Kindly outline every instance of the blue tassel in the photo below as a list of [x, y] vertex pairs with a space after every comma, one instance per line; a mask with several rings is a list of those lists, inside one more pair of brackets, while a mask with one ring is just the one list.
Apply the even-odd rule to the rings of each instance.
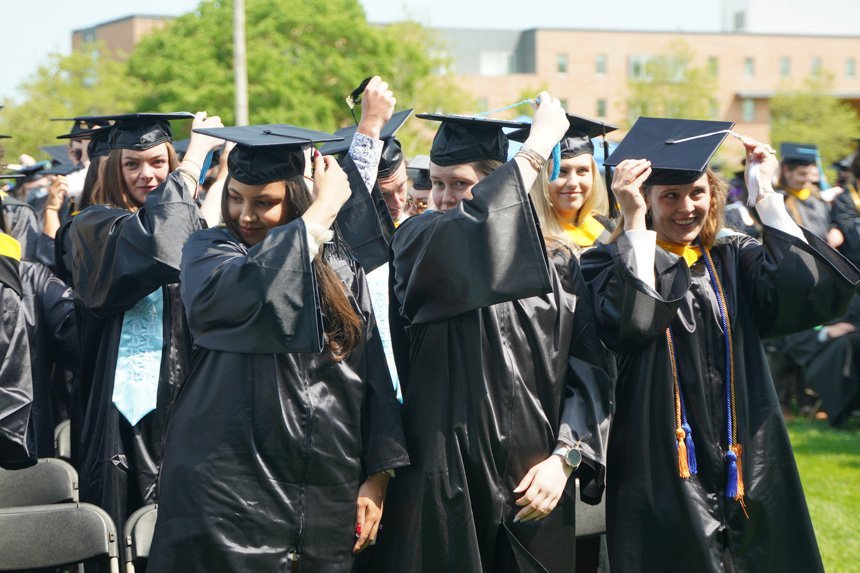
[[737, 458], [736, 454], [730, 450], [726, 455], [726, 459], [728, 462], [728, 472], [725, 496], [728, 498], [733, 499], [737, 498], [738, 477]]
[[697, 475], [697, 463], [691, 427], [688, 423], [683, 423], [682, 426], [685, 432], [685, 443], [687, 454], [689, 471], [691, 475]]
[[559, 176], [560, 172], [560, 164], [561, 160], [560, 143], [557, 143], [554, 147], [552, 151], [552, 160], [553, 162], [552, 171], [549, 177], [549, 181], [552, 182], [556, 180]]

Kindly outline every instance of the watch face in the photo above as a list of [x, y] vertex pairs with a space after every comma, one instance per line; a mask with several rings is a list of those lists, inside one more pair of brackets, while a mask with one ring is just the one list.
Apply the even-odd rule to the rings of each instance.
[[575, 469], [579, 466], [582, 460], [582, 456], [579, 450], [575, 448], [570, 448], [565, 455], [566, 460], [569, 465]]

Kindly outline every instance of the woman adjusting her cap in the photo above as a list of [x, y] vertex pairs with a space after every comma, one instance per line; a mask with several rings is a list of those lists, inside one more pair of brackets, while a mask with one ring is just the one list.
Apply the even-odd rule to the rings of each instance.
[[601, 340], [618, 355], [619, 372], [607, 466], [607, 525], [611, 566], [624, 571], [822, 571], [822, 564], [761, 340], [765, 337], [800, 330], [838, 316], [848, 303], [860, 278], [857, 269], [820, 239], [794, 223], [770, 183], [778, 164], [771, 147], [745, 138], [747, 181], [764, 227], [763, 243], [742, 235], [720, 233], [726, 187], [706, 165], [731, 128], [731, 123], [640, 118], [608, 161], [616, 167], [612, 187], [623, 212], [613, 243], [587, 251], [582, 257], [583, 273], [594, 297]]

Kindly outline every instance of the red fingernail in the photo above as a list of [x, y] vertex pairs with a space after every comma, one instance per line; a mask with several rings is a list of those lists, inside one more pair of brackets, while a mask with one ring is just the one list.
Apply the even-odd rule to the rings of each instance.
[[361, 535], [362, 527], [360, 524], [356, 524], [355, 531], [357, 535]]

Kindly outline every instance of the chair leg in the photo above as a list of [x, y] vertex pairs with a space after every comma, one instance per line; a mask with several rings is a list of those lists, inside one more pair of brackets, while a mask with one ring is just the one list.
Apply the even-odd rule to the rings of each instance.
[[135, 573], [135, 568], [134, 563], [135, 562], [131, 561], [126, 563], [126, 573]]
[[119, 573], [119, 561], [118, 557], [112, 557], [110, 560], [110, 569], [111, 573]]

